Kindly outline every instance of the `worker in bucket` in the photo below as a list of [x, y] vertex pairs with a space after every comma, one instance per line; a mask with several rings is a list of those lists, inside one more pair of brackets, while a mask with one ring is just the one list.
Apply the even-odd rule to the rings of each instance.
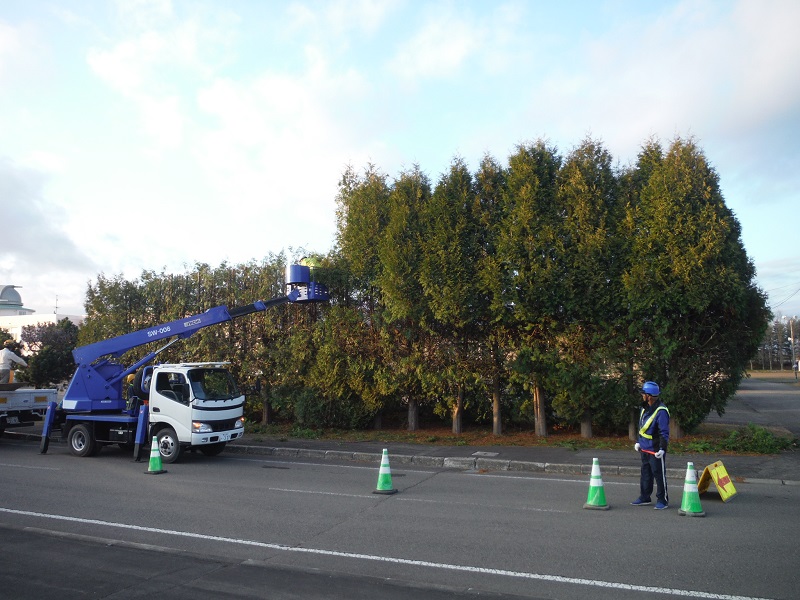
[[2, 351], [0, 349], [0, 384], [9, 383], [13, 362], [21, 365], [26, 368], [28, 364], [11, 349], [16, 345], [14, 341], [9, 339], [4, 342]]
[[642, 387], [641, 392], [643, 402], [639, 420], [638, 440], [634, 447], [641, 455], [640, 496], [630, 504], [637, 506], [650, 505], [654, 482], [656, 486], [656, 510], [662, 510], [668, 508], [669, 501], [667, 485], [665, 457], [669, 439], [669, 425], [670, 417], [668, 409], [660, 400], [660, 389], [657, 383], [648, 380]]

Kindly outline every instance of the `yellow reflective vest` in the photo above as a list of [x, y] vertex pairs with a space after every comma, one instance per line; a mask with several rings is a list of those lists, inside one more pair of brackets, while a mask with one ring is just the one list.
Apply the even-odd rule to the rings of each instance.
[[[669, 437], [669, 412], [666, 406], [660, 403], [645, 421], [645, 413], [646, 409], [642, 408], [640, 412], [640, 427], [639, 429], [640, 445], [643, 449], [656, 451], [662, 448], [666, 449], [667, 444]], [[659, 449], [653, 443], [653, 432], [658, 431]], [[658, 418], [661, 411], [665, 412], [666, 420], [662, 417]], [[658, 425], [656, 430], [656, 424]]]

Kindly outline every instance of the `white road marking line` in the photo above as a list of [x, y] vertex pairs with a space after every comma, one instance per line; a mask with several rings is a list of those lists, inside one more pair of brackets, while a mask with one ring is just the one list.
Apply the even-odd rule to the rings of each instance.
[[291, 493], [297, 493], [317, 495], [322, 495], [355, 498], [372, 499], [374, 500], [378, 498], [373, 495], [360, 494], [362, 495], [320, 491], [278, 488], [273, 488], [271, 487], [267, 490], [272, 491]]
[[95, 525], [211, 541], [228, 543], [282, 551], [388, 563], [470, 573], [483, 574], [605, 588], [715, 600], [771, 600], [767, 598], [720, 594], [691, 590], [645, 586], [598, 580], [568, 577], [444, 563], [320, 549], [308, 548], [203, 534], [90, 519], [25, 511], [0, 507], [0, 512], [63, 521]]
[[[377, 500], [376, 496], [364, 494], [351, 494], [310, 490], [291, 489], [271, 487], [267, 490], [281, 492], [344, 497], [368, 499]], [[501, 505], [491, 505], [480, 503], [458, 502], [446, 502], [435, 500], [420, 498], [394, 497], [392, 501], [418, 502], [432, 504], [445, 504], [449, 506], [474, 506], [482, 508], [489, 508], [498, 507]], [[502, 505], [503, 508], [522, 510], [537, 512], [560, 513], [568, 513], [569, 511], [554, 509], [549, 509], [530, 507], [515, 507]]]
[[54, 467], [49, 467], [33, 466], [14, 464], [4, 463], [0, 463], [0, 466], [4, 467], [19, 468], [25, 469], [44, 470], [57, 471], [61, 469]]
[[[477, 477], [493, 478], [514, 479], [533, 481], [542, 481], [555, 482], [574, 483], [587, 484], [587, 479], [568, 479], [548, 477], [529, 476], [531, 477], [498, 474], [466, 473], [466, 475]], [[603, 479], [604, 485], [632, 485], [639, 486], [639, 482], [623, 482], [607, 481]]]
[[550, 509], [531, 507], [516, 507], [508, 505], [503, 505], [463, 502], [446, 502], [434, 500], [418, 498], [398, 497], [394, 501], [417, 502], [436, 504], [445, 504], [449, 506], [457, 505], [460, 506], [472, 506], [482, 508], [503, 508], [513, 510], [519, 510], [536, 512], [557, 513], [568, 513], [569, 511], [554, 509]]
[[[245, 458], [234, 458], [226, 457], [227, 460], [254, 462], [269, 464], [288, 465], [311, 466], [327, 466], [333, 468], [358, 469], [366, 469], [373, 470], [377, 469], [379, 465], [368, 466], [356, 465], [344, 465], [329, 461], [314, 462], [314, 463], [294, 461], [280, 461]], [[405, 469], [395, 469], [397, 472], [408, 473], [435, 474], [435, 471], [423, 471], [403, 468]]]

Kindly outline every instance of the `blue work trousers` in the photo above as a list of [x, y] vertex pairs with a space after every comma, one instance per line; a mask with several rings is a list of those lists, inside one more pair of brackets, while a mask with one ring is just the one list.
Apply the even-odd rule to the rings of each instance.
[[665, 504], [669, 505], [665, 461], [666, 455], [660, 459], [649, 453], [642, 452], [641, 455], [640, 499], [650, 501], [655, 481], [657, 500]]

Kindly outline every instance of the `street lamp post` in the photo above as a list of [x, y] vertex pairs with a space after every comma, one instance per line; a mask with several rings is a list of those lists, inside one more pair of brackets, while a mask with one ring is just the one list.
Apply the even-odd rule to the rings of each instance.
[[783, 319], [788, 320], [790, 328], [791, 359], [792, 363], [792, 368], [794, 371], [795, 377], [797, 380], [798, 372], [798, 368], [800, 365], [798, 365], [795, 350], [795, 344], [793, 328], [793, 323], [796, 318], [796, 316], [791, 317], [791, 318], [784, 316]]
[[794, 371], [795, 378], [797, 379], [798, 375], [798, 370], [800, 370], [800, 365], [798, 365], [795, 352], [795, 344], [793, 328], [793, 322], [797, 318], [793, 316], [789, 321], [790, 327], [791, 344], [792, 360], [792, 367]]

